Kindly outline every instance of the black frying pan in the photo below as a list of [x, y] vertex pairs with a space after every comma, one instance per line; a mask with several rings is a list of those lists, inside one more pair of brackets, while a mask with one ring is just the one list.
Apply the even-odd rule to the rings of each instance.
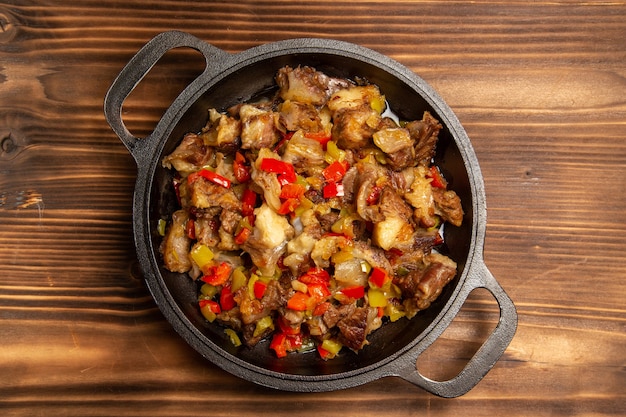
[[[486, 223], [486, 209], [482, 175], [469, 139], [453, 112], [425, 81], [397, 62], [376, 52], [353, 44], [328, 39], [294, 39], [259, 46], [237, 54], [229, 54], [186, 33], [173, 31], [160, 34], [147, 43], [129, 62], [114, 81], [105, 98], [104, 111], [108, 122], [135, 159], [138, 169], [134, 199], [134, 234], [138, 258], [148, 287], [161, 311], [179, 334], [202, 355], [228, 372], [258, 384], [283, 390], [311, 392], [336, 390], [356, 386], [385, 376], [398, 376], [439, 396], [452, 397], [464, 394], [477, 384], [497, 361], [513, 338], [517, 325], [517, 313], [512, 302], [485, 266], [482, 254]], [[277, 360], [264, 341], [252, 349], [232, 346], [220, 325], [207, 323], [197, 308], [197, 288], [186, 276], [164, 270], [158, 250], [160, 239], [156, 231], [159, 218], [168, 218], [175, 209], [176, 200], [171, 185], [171, 173], [160, 166], [161, 158], [172, 151], [186, 132], [199, 131], [206, 122], [208, 108], [223, 109], [251, 98], [273, 86], [275, 72], [284, 65], [309, 65], [332, 76], [349, 78], [362, 77], [379, 86], [396, 114], [406, 120], [421, 119], [424, 110], [430, 111], [443, 125], [435, 158], [453, 190], [460, 196], [466, 214], [462, 227], [445, 226], [446, 253], [457, 262], [459, 272], [433, 305], [410, 320], [404, 319], [385, 325], [369, 336], [370, 343], [358, 354], [349, 351], [326, 363], [314, 354], [292, 354]], [[497, 300], [500, 310], [500, 319], [496, 328], [461, 372], [451, 380], [440, 382], [426, 378], [415, 369], [418, 356], [439, 337], [459, 311], [470, 292], [477, 288], [486, 288]], [[171, 104], [151, 134], [144, 138], [134, 137], [125, 126], [121, 114], [123, 102], [155, 63], [168, 51], [178, 47], [188, 47], [199, 51], [206, 59], [206, 68]]]

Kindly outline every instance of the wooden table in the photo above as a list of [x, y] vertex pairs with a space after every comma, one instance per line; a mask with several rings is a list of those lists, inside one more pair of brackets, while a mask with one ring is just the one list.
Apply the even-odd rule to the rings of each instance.
[[[239, 2], [14, 0], [0, 3], [0, 406], [2, 416], [51, 416], [302, 415], [417, 416], [593, 416], [626, 414], [626, 93], [626, 4], [622, 1], [553, 2], [433, 1], [376, 2], [256, 0]], [[240, 380], [202, 359], [169, 327], [146, 289], [134, 255], [131, 206], [136, 170], [132, 158], [104, 120], [101, 102], [110, 83], [134, 53], [153, 36], [169, 29], [185, 30], [226, 51], [237, 52], [262, 43], [296, 37], [334, 38], [367, 46], [400, 61], [430, 83], [455, 111], [470, 136], [484, 175], [488, 206], [485, 262], [516, 304], [520, 320], [517, 334], [496, 367], [470, 393], [455, 399], [441, 399], [397, 378], [387, 378], [344, 391], [314, 394], [279, 392]], [[420, 371], [442, 380], [457, 374], [497, 321], [495, 302], [489, 294], [475, 292], [445, 334], [419, 360]], [[164, 57], [127, 101], [123, 118], [137, 136], [147, 136], [175, 96], [202, 70], [202, 59], [194, 53], [172, 52]]]

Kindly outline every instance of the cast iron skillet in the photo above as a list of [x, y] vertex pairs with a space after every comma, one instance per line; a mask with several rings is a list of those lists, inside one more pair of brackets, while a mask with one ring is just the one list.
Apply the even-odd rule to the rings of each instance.
[[[482, 253], [486, 223], [486, 206], [481, 172], [469, 139], [453, 112], [425, 81], [397, 62], [376, 52], [353, 44], [328, 39], [294, 39], [259, 46], [237, 54], [230, 54], [183, 32], [164, 32], [150, 40], [129, 62], [114, 81], [105, 98], [104, 110], [107, 121], [135, 159], [138, 169], [134, 199], [134, 235], [138, 258], [148, 287], [161, 311], [177, 332], [204, 357], [232, 374], [261, 385], [289, 391], [312, 392], [337, 390], [355, 386], [388, 376], [398, 376], [439, 396], [452, 397], [462, 395], [474, 387], [493, 366], [509, 344], [516, 330], [517, 314], [512, 302], [485, 266]], [[357, 355], [350, 351], [326, 363], [314, 354], [292, 354], [277, 360], [264, 342], [252, 349], [233, 347], [219, 325], [208, 324], [198, 311], [196, 286], [186, 276], [169, 272], [163, 268], [158, 249], [160, 238], [156, 231], [159, 218], [168, 218], [175, 208], [170, 172], [161, 167], [161, 158], [172, 151], [186, 132], [199, 131], [206, 121], [208, 107], [223, 109], [266, 91], [273, 84], [276, 71], [284, 65], [310, 65], [330, 75], [350, 78], [363, 77], [379, 86], [396, 114], [407, 120], [420, 118], [426, 109], [443, 123], [436, 158], [451, 186], [461, 197], [466, 215], [462, 227], [447, 226], [445, 232], [447, 254], [458, 263], [458, 274], [432, 306], [409, 321], [405, 319], [384, 325], [369, 337], [370, 343]], [[416, 368], [416, 359], [446, 328], [458, 312], [470, 292], [477, 288], [486, 288], [496, 298], [500, 311], [500, 318], [496, 328], [460, 373], [448, 381], [435, 381], [422, 376]], [[144, 138], [133, 137], [123, 122], [121, 113], [123, 102], [155, 63], [168, 51], [179, 46], [198, 50], [206, 59], [206, 68], [171, 104], [151, 134]]]

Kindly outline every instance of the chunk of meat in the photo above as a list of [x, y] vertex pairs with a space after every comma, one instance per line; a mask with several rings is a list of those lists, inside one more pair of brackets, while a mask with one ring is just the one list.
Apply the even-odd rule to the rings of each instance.
[[435, 212], [442, 217], [442, 219], [456, 226], [461, 226], [464, 214], [461, 204], [461, 201], [455, 191], [451, 190], [446, 190], [439, 188], [433, 188], [433, 197], [435, 205]]
[[403, 297], [411, 301], [415, 308], [414, 313], [429, 307], [434, 300], [440, 295], [445, 285], [449, 283], [456, 274], [456, 263], [449, 258], [440, 254], [432, 253], [425, 257], [422, 267], [409, 271], [406, 275], [394, 278], [394, 283], [401, 289]]
[[285, 66], [278, 71], [275, 79], [279, 88], [279, 95], [284, 100], [292, 100], [316, 106], [321, 106], [325, 104], [331, 94], [338, 89], [349, 87], [350, 81], [343, 79], [333, 78], [313, 68], [305, 66], [299, 66], [295, 68]]
[[241, 121], [233, 117], [223, 114], [212, 108], [209, 111], [209, 119], [207, 124], [203, 129], [201, 136], [206, 144], [215, 148], [223, 152], [233, 153], [237, 150], [241, 143], [240, 139], [241, 131]]
[[332, 128], [332, 137], [341, 148], [350, 149], [358, 149], [366, 146], [376, 131], [381, 119], [380, 115], [368, 105], [365, 105], [354, 109], [348, 109], [339, 111], [333, 115], [334, 124]]
[[183, 210], [178, 210], [172, 214], [172, 222], [167, 231], [160, 247], [165, 267], [170, 271], [182, 273], [189, 271], [192, 266], [191, 260], [189, 258], [189, 250], [191, 242], [186, 232], [186, 225], [189, 218], [187, 211]]
[[242, 249], [249, 253], [253, 263], [259, 268], [262, 275], [267, 276], [273, 276], [279, 258], [283, 255], [286, 249], [288, 240], [294, 236], [294, 230], [285, 217], [279, 215], [265, 203], [254, 210], [256, 218], [252, 234], [242, 246]]
[[232, 189], [223, 187], [203, 178], [198, 178], [190, 184], [191, 204], [195, 207], [201, 209], [215, 207], [220, 207], [229, 210], [241, 210], [241, 203]]
[[214, 155], [214, 149], [206, 145], [201, 137], [194, 133], [187, 133], [181, 142], [172, 153], [163, 158], [162, 162], [162, 166], [169, 169], [173, 168], [180, 173], [186, 173], [196, 171], [208, 163]]
[[411, 121], [405, 126], [415, 143], [415, 157], [418, 162], [423, 165], [428, 165], [434, 156], [438, 139], [438, 135], [442, 127], [438, 120], [433, 117], [429, 112], [425, 111], [422, 120]]
[[372, 324], [377, 315], [377, 309], [369, 307], [359, 307], [349, 316], [342, 319], [336, 324], [340, 332], [339, 336], [339, 340], [342, 344], [355, 351], [360, 350], [367, 342], [366, 336], [370, 333]]
[[386, 250], [393, 248], [397, 248], [404, 245], [411, 240], [415, 229], [411, 221], [413, 212], [410, 206], [400, 197], [391, 186], [386, 186], [382, 189], [378, 205], [380, 212], [385, 219], [374, 224], [372, 232], [372, 242], [382, 248]]
[[302, 103], [290, 100], [285, 100], [279, 107], [279, 118], [281, 124], [286, 130], [291, 131], [303, 130], [303, 131], [316, 133], [317, 132], [325, 130], [317, 108], [309, 103]]
[[241, 149], [249, 149], [258, 150], [262, 148], [270, 148], [280, 139], [280, 132], [277, 128], [279, 114], [247, 104], [243, 104], [239, 110], [239, 114], [242, 126], [241, 131]]
[[292, 138], [288, 142], [285, 147], [284, 153], [282, 157], [283, 161], [291, 163], [295, 167], [301, 169], [305, 169], [309, 167], [314, 167], [318, 166], [324, 162], [325, 152], [320, 142], [316, 140], [307, 138], [301, 130], [299, 130], [293, 134]]

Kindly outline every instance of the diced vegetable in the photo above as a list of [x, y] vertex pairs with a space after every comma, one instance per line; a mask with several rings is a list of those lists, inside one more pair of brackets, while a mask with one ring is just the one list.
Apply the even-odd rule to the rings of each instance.
[[386, 271], [377, 267], [373, 267], [369, 279], [370, 284], [371, 284], [378, 288], [383, 288], [385, 284], [389, 282], [390, 279]]
[[193, 260], [201, 269], [210, 264], [214, 256], [214, 255], [210, 248], [203, 244], [198, 244], [193, 247], [190, 253]]
[[320, 346], [318, 344], [318, 352], [322, 358], [322, 359], [326, 360], [334, 358], [339, 352], [343, 348], [342, 344], [338, 342], [331, 339], [325, 339]]
[[287, 305], [288, 308], [297, 311], [303, 311], [307, 310], [310, 298], [308, 294], [297, 292], [288, 300]]
[[217, 286], [225, 284], [229, 278], [232, 271], [232, 266], [226, 262], [222, 262], [217, 265], [214, 265], [209, 268], [205, 274], [201, 279], [205, 282], [212, 285]]
[[445, 189], [447, 186], [447, 184], [441, 173], [439, 169], [436, 165], [432, 165], [429, 169], [427, 176], [432, 179], [431, 183], [432, 187]]
[[290, 183], [296, 182], [297, 178], [295, 170], [292, 164], [277, 159], [269, 158], [264, 158], [261, 162], [260, 169], [267, 172], [274, 173], [278, 174], [278, 179], [281, 186]]
[[200, 300], [199, 302], [200, 310], [202, 314], [209, 322], [213, 322], [221, 311], [219, 304], [217, 302], [210, 300]]
[[225, 188], [231, 188], [231, 181], [228, 179], [210, 170], [206, 169], [202, 169], [202, 170], [192, 173], [188, 177], [188, 181], [190, 184], [199, 178], [204, 178], [212, 182]]
[[236, 302], [235, 302], [233, 293], [231, 287], [227, 285], [223, 287], [220, 293], [220, 304], [222, 311], [226, 311], [230, 310], [236, 306]]
[[339, 183], [336, 183], [332, 182], [334, 183], [329, 183], [324, 186], [323, 191], [323, 195], [325, 199], [336, 197], [340, 197], [344, 196], [344, 188], [343, 184]]
[[368, 304], [372, 307], [385, 307], [387, 304], [387, 299], [383, 291], [376, 289], [370, 288], [368, 291]]
[[356, 285], [358, 286], [353, 286], [341, 289], [341, 293], [350, 298], [357, 299], [363, 298], [365, 293], [365, 288], [361, 285]]
[[235, 177], [239, 183], [243, 183], [248, 182], [251, 178], [250, 168], [248, 166], [245, 158], [241, 152], [235, 152], [235, 158], [233, 162], [233, 173]]
[[270, 316], [266, 316], [257, 321], [254, 332], [253, 331], [253, 336], [256, 337], [260, 336], [270, 329], [274, 330], [273, 318]]
[[234, 347], [238, 347], [242, 344], [240, 339], [236, 332], [232, 329], [228, 328], [224, 330], [225, 333], [229, 338]]
[[258, 280], [254, 282], [253, 290], [255, 296], [258, 300], [262, 298], [267, 288], [267, 284], [259, 280]]

